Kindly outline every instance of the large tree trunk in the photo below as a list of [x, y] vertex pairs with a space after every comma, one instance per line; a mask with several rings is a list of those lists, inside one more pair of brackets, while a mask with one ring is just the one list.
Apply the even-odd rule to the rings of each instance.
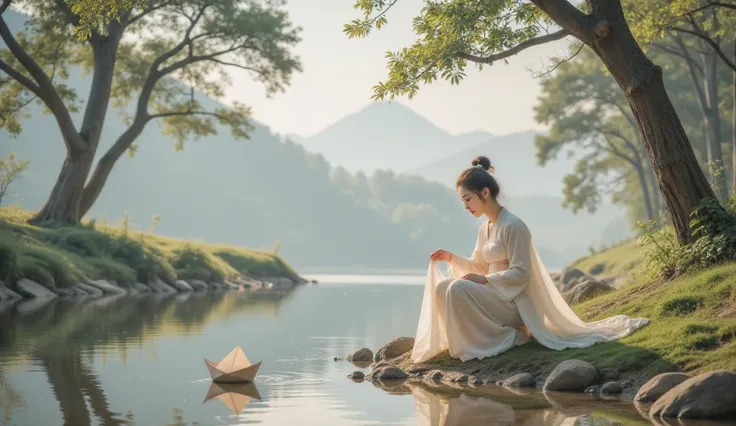
[[648, 163], [644, 165], [647, 179], [647, 184], [650, 187], [651, 191], [653, 208], [655, 213], [655, 219], [658, 219], [662, 211], [662, 199], [658, 184], [652, 168]]
[[723, 158], [721, 142], [720, 109], [719, 105], [717, 68], [718, 58], [716, 52], [710, 52], [702, 56], [705, 74], [704, 78], [704, 82], [706, 102], [706, 111], [705, 118], [708, 135], [707, 141], [708, 145], [708, 158], [713, 184], [717, 187], [716, 192], [722, 201], [727, 198], [727, 191], [725, 175], [721, 169], [723, 165]]
[[641, 49], [632, 35], [624, 16], [620, 1], [606, 0], [588, 0], [592, 7], [591, 15], [583, 17], [568, 14], [555, 16], [559, 11], [553, 10], [560, 2], [544, 3], [553, 19], [564, 27], [575, 25], [571, 32], [591, 46], [620, 86], [630, 106], [642, 136], [656, 178], [668, 210], [679, 242], [685, 244], [692, 242], [693, 238], [689, 225], [691, 213], [704, 198], [716, 198], [702, 170], [698, 164], [687, 136], [665, 89], [662, 78], [662, 69], [651, 62]]
[[55, 185], [44, 207], [29, 221], [34, 224], [55, 223], [78, 224], [80, 216], [79, 210], [82, 193], [93, 159], [94, 153], [89, 151], [73, 152], [68, 153], [61, 169]]
[[119, 37], [117, 33], [107, 37], [93, 36], [91, 43], [93, 48], [94, 62], [94, 74], [85, 112], [79, 134], [86, 143], [86, 151], [69, 150], [56, 183], [44, 207], [30, 222], [34, 223], [57, 222], [72, 224], [78, 224], [88, 209], [80, 209], [84, 189], [99, 142], [108, 105], [110, 96]]
[[148, 120], [144, 115], [139, 115], [129, 129], [127, 129], [99, 161], [87, 185], [84, 190], [80, 206], [80, 213], [82, 216], [86, 214], [98, 198], [116, 162], [131, 145], [142, 132]]

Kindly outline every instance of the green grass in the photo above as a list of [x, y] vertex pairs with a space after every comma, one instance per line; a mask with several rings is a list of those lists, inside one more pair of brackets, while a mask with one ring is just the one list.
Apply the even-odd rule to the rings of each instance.
[[589, 274], [604, 277], [614, 277], [625, 276], [635, 271], [642, 265], [643, 255], [645, 248], [640, 247], [636, 239], [635, 239], [603, 251], [581, 258], [571, 263], [571, 266], [575, 267]]
[[282, 276], [298, 280], [298, 274], [276, 254], [225, 245], [211, 245], [200, 242], [175, 239], [131, 230], [124, 227], [102, 227], [91, 221], [79, 226], [65, 226], [52, 228], [32, 226], [27, 223], [32, 213], [16, 207], [0, 207], [0, 279], [10, 283], [24, 276], [38, 282], [50, 289], [70, 287], [86, 278], [114, 281], [122, 286], [129, 286], [137, 281], [146, 283], [155, 277], [172, 284], [176, 279], [199, 279], [205, 281], [219, 281], [244, 276]]
[[430, 361], [435, 367], [467, 374], [484, 374], [500, 378], [512, 373], [523, 372], [545, 376], [561, 361], [574, 358], [590, 362], [598, 368], [604, 380], [631, 379], [633, 385], [639, 386], [656, 374], [671, 371], [694, 373], [723, 369], [736, 370], [736, 262], [703, 271], [689, 274], [668, 282], [640, 282], [574, 306], [573, 310], [585, 321], [599, 320], [619, 314], [648, 318], [651, 323], [626, 338], [610, 343], [598, 344], [588, 348], [553, 351], [534, 342], [515, 348], [499, 356], [463, 364], [451, 358], [445, 353]]

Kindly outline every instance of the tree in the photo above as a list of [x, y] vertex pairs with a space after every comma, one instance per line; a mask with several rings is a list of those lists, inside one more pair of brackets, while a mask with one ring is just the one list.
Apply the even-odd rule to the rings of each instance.
[[[301, 63], [288, 49], [300, 41], [298, 28], [292, 26], [278, 0], [262, 3], [257, 0], [154, 0], [123, 2], [130, 9], [118, 9], [116, 15], [95, 19], [95, 9], [86, 9], [94, 0], [23, 0], [17, 2], [31, 12], [29, 33], [13, 34], [0, 16], [0, 35], [9, 49], [0, 58], [0, 70], [15, 81], [10, 90], [30, 92], [40, 100], [55, 117], [67, 149], [67, 155], [56, 183], [45, 206], [33, 219], [33, 223], [54, 222], [77, 223], [95, 202], [116, 162], [125, 152], [134, 153], [136, 139], [150, 122], [158, 120], [166, 134], [175, 140], [177, 149], [182, 149], [185, 140], [196, 139], [216, 133], [218, 124], [229, 126], [235, 138], [247, 138], [252, 127], [249, 120], [250, 110], [238, 102], [231, 108], [206, 109], [198, 98], [197, 91], [214, 99], [221, 98], [230, 82], [227, 70], [246, 70], [266, 86], [268, 94], [283, 91], [293, 72], [301, 70]], [[92, 84], [79, 128], [73, 122], [70, 113], [76, 109], [76, 93], [60, 83], [54, 82], [52, 69], [59, 69], [62, 80], [69, 65], [79, 65], [92, 72]], [[129, 126], [100, 159], [90, 177], [92, 162], [99, 144], [106, 112], [111, 103], [123, 114]], [[80, 37], [79, 29], [89, 28], [89, 37]], [[131, 101], [135, 106], [131, 114], [128, 107]], [[89, 18], [85, 24], [79, 16]]]
[[11, 151], [7, 156], [7, 159], [3, 158], [0, 158], [0, 203], [1, 203], [9, 187], [16, 179], [20, 177], [22, 173], [27, 167], [29, 163], [29, 160], [16, 160], [14, 155]]
[[555, 76], [544, 80], [541, 85], [542, 93], [535, 109], [535, 118], [538, 122], [551, 125], [549, 135], [538, 135], [536, 140], [538, 163], [543, 166], [569, 144], [582, 147], [586, 154], [577, 163], [575, 171], [565, 177], [564, 201], [563, 206], [572, 208], [573, 212], [586, 208], [590, 213], [594, 212], [601, 200], [601, 192], [614, 193], [621, 188], [620, 183], [631, 173], [635, 173], [637, 186], [625, 188], [640, 192], [647, 220], [655, 220], [659, 210], [659, 193], [653, 173], [644, 156], [643, 146], [632, 115], [620, 90], [613, 79], [604, 73], [594, 53], [590, 49], [581, 47], [575, 60], [557, 64]]
[[[411, 46], [388, 54], [389, 77], [374, 88], [374, 98], [382, 99], [386, 96], [416, 95], [419, 80], [428, 83], [441, 76], [457, 85], [464, 76], [468, 62], [476, 63], [481, 68], [514, 55], [522, 50], [571, 35], [592, 49], [601, 60], [622, 90], [636, 122], [679, 241], [682, 245], [695, 241], [689, 226], [690, 214], [704, 198], [716, 198], [697, 162], [687, 136], [663, 84], [661, 67], [654, 64], [644, 53], [634, 38], [624, 16], [620, 0], [587, 0], [581, 11], [566, 0], [533, 0], [529, 3], [506, 0], [484, 0], [469, 3], [462, 0], [444, 2], [427, 2], [420, 15], [414, 19], [413, 26], [420, 39]], [[354, 6], [363, 11], [364, 17], [353, 21], [344, 28], [349, 37], [367, 36], [373, 27], [380, 28], [387, 23], [386, 12], [399, 0], [358, 0]], [[559, 30], [542, 35], [546, 27], [554, 23]]]
[[[632, 0], [623, 0], [632, 26], [632, 31], [640, 43], [680, 57], [686, 62], [697, 97], [706, 131], [707, 160], [721, 199], [726, 199], [728, 195], [725, 174], [718, 174], [717, 170], [723, 167], [722, 140], [720, 104], [718, 85], [718, 64], [723, 63], [731, 72], [736, 72], [736, 62], [732, 61], [725, 52], [725, 47], [734, 40], [733, 26], [736, 15], [736, 5], [708, 0], [657, 0], [644, 2]], [[733, 160], [736, 165], [736, 150], [732, 149]]]

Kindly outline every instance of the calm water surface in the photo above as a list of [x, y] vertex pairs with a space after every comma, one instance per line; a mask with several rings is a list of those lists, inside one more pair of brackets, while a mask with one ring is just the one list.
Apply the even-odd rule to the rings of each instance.
[[[82, 302], [56, 300], [46, 304], [30, 301], [0, 309], [0, 425], [237, 425], [254, 424], [283, 425], [575, 425], [649, 424], [630, 403], [579, 395], [546, 395], [540, 392], [497, 389], [436, 391], [415, 384], [380, 388], [367, 381], [357, 383], [345, 377], [358, 368], [345, 361], [332, 361], [364, 346], [376, 350], [393, 337], [414, 335], [423, 288], [421, 276], [352, 276], [320, 276], [321, 284], [304, 286], [288, 294], [260, 295], [249, 293], [130, 297]], [[218, 361], [239, 344], [252, 362], [263, 361], [254, 386], [213, 387], [203, 358]]]

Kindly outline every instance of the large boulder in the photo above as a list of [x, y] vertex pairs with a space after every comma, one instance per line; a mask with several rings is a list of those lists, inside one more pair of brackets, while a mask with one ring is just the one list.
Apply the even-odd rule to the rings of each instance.
[[415, 337], [399, 337], [390, 341], [380, 348], [375, 355], [374, 360], [377, 363], [381, 361], [388, 360], [398, 357], [412, 350], [414, 345]]
[[569, 305], [580, 303], [599, 295], [614, 291], [614, 288], [605, 282], [593, 279], [588, 279], [576, 285], [570, 290], [564, 293], [563, 292], [563, 297]]
[[542, 389], [552, 391], [583, 391], [598, 381], [598, 373], [595, 367], [591, 364], [585, 361], [574, 359], [564, 361], [557, 365], [547, 378]]
[[208, 289], [208, 285], [203, 281], [195, 279], [189, 281], [189, 285], [191, 286], [194, 291], [207, 291]]
[[151, 288], [140, 282], [137, 282], [133, 284], [133, 288], [134, 288], [140, 293], [150, 293], [152, 292]]
[[90, 285], [83, 283], [77, 283], [74, 287], [78, 294], [80, 292], [92, 298], [98, 298], [103, 296], [103, 292], [99, 289]]
[[711, 419], [736, 417], [736, 372], [721, 370], [706, 373], [687, 379], [661, 396], [652, 406], [650, 412], [651, 416], [686, 418], [704, 418]]
[[16, 288], [18, 293], [23, 296], [33, 298], [54, 298], [58, 297], [58, 295], [37, 282], [25, 278], [21, 278], [16, 284]]
[[193, 289], [186, 281], [182, 280], [176, 280], [174, 283], [174, 287], [177, 291], [184, 292], [191, 292], [194, 290]]
[[346, 359], [351, 362], [363, 362], [367, 361], [369, 362], [373, 360], [373, 352], [368, 348], [362, 348], [347, 357]]
[[22, 296], [10, 289], [6, 287], [2, 281], [0, 281], [0, 300], [10, 301], [13, 300], [20, 299], [23, 297]]
[[588, 279], [594, 279], [593, 277], [589, 276], [581, 270], [573, 267], [568, 266], [563, 269], [559, 274], [559, 278], [556, 282], [556, 284], [561, 293], [565, 293], [573, 288], [579, 283]]
[[534, 377], [528, 373], [519, 373], [504, 380], [497, 383], [502, 386], [518, 388], [523, 387], [534, 387], [536, 382]]
[[87, 284], [102, 291], [105, 294], [119, 295], [126, 294], [126, 290], [122, 289], [122, 288], [112, 284], [105, 280], [97, 280], [87, 279]]
[[158, 278], [149, 281], [149, 286], [155, 293], [170, 294], [176, 293], [176, 290]]
[[395, 366], [389, 365], [385, 365], [373, 370], [369, 375], [369, 379], [384, 380], [402, 380], [407, 378], [408, 376], [404, 371], [399, 368]]
[[668, 391], [690, 378], [690, 376], [684, 373], [678, 372], [669, 372], [660, 374], [652, 378], [640, 388], [634, 398], [635, 402], [648, 403], [654, 402], [657, 400]]

